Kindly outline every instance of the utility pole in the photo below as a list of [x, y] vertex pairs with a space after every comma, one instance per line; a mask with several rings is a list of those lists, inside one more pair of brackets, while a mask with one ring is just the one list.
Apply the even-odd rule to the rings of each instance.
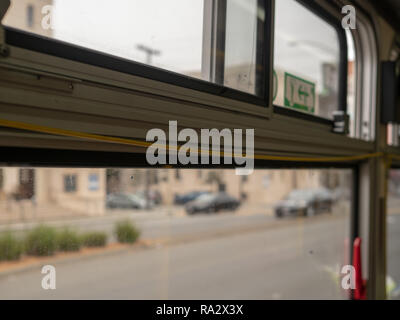
[[[159, 50], [154, 49], [148, 46], [142, 44], [138, 44], [136, 48], [140, 51], [143, 51], [146, 55], [146, 64], [148, 65], [152, 65], [152, 60], [153, 56], [157, 56], [161, 55], [161, 51]], [[150, 201], [149, 197], [150, 189], [150, 176], [151, 174], [150, 169], [146, 169], [145, 174], [145, 198], [146, 202], [145, 206], [148, 211], [150, 208]]]
[[146, 55], [146, 64], [151, 65], [152, 65], [152, 60], [153, 56], [160, 56], [162, 51], [154, 49], [148, 46], [142, 44], [138, 44], [140, 45], [137, 45], [137, 49], [144, 52]]

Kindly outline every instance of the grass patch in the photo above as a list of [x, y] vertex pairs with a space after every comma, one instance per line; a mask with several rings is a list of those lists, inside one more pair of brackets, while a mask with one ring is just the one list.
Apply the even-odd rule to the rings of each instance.
[[128, 220], [118, 222], [115, 227], [115, 234], [119, 243], [128, 243], [132, 244], [132, 243], [136, 242], [140, 235], [140, 232], [135, 225]]
[[0, 236], [0, 261], [9, 261], [18, 260], [21, 256], [23, 252], [23, 243], [19, 240], [14, 237], [10, 232], [7, 232], [1, 235]]
[[54, 255], [57, 249], [57, 233], [54, 228], [42, 225], [37, 227], [29, 232], [25, 240], [25, 247], [27, 255], [40, 256], [49, 256]]
[[82, 244], [87, 247], [104, 247], [107, 243], [107, 234], [103, 232], [86, 232], [88, 233], [84, 233], [81, 237]]
[[62, 231], [57, 235], [57, 249], [64, 252], [79, 251], [81, 247], [82, 243], [80, 236], [74, 231], [72, 230], [66, 229]]

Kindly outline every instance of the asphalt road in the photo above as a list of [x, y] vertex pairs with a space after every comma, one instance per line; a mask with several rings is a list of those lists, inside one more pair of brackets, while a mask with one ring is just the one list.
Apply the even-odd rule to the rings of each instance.
[[[279, 221], [273, 228], [244, 228], [240, 231], [195, 239], [177, 244], [152, 249], [134, 250], [111, 255], [55, 264], [57, 275], [57, 290], [42, 290], [41, 285], [42, 275], [39, 268], [24, 272], [0, 277], [0, 299], [286, 299], [301, 298], [335, 299], [341, 297], [337, 279], [332, 275], [343, 262], [345, 239], [348, 229], [346, 216], [331, 216], [327, 215], [308, 219]], [[217, 224], [219, 218], [224, 224], [230, 216], [215, 217], [198, 217], [208, 222], [209, 226]], [[259, 225], [258, 220], [253, 220], [253, 226]]]
[[[178, 243], [151, 249], [132, 250], [74, 261], [56, 263], [57, 281], [57, 290], [43, 290], [41, 286], [42, 276], [41, 267], [18, 273], [0, 276], [0, 299], [339, 299], [344, 297], [338, 285], [340, 280], [337, 276], [342, 265], [347, 263], [345, 245], [348, 234], [348, 216], [338, 213], [331, 215], [324, 215], [312, 218], [276, 220], [272, 216], [256, 215], [242, 217], [229, 215], [203, 216], [174, 219], [165, 217], [151, 221], [141, 221], [145, 227], [143, 236], [149, 237], [162, 235], [182, 239]], [[389, 235], [389, 275], [400, 283], [400, 215], [389, 215], [388, 227]]]

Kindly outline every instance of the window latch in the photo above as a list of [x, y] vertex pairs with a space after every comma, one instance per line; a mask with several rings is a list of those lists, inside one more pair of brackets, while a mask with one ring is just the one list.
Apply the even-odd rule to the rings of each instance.
[[336, 111], [334, 112], [333, 113], [333, 125], [332, 132], [339, 134], [348, 135], [349, 133], [349, 126], [350, 118], [348, 114], [343, 111]]

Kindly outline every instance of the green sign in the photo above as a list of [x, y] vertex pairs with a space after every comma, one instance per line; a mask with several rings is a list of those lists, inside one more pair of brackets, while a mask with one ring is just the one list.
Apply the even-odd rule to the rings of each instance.
[[278, 90], [278, 78], [277, 74], [274, 69], [273, 74], [273, 102], [274, 102], [277, 96]]
[[315, 84], [313, 83], [295, 76], [285, 72], [285, 82], [284, 105], [287, 107], [293, 108], [313, 113], [315, 112], [315, 103], [316, 99], [315, 92]]

